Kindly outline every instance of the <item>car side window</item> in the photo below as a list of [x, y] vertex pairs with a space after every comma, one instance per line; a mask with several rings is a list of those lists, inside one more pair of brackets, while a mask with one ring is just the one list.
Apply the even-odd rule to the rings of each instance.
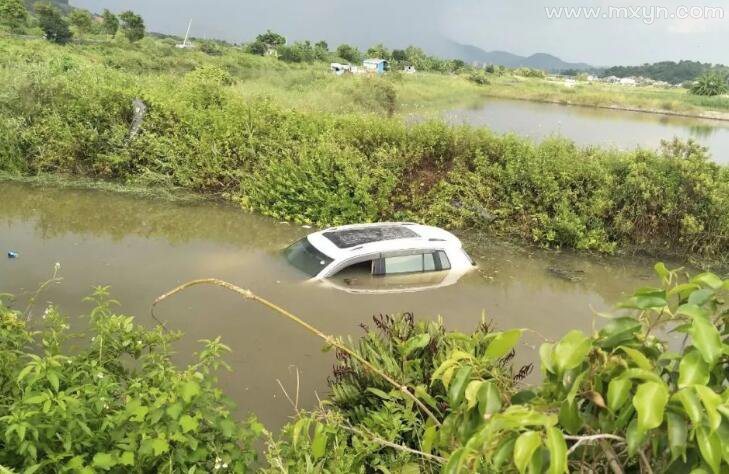
[[385, 257], [373, 261], [372, 270], [372, 275], [383, 275], [409, 273], [438, 271], [439, 270], [450, 269], [450, 263], [444, 252], [441, 251], [437, 252], [431, 252], [408, 255]]
[[436, 267], [442, 270], [447, 270], [451, 268], [451, 265], [449, 260], [445, 251], [438, 251], [436, 254], [436, 260], [438, 260], [438, 262], [436, 262]]
[[385, 274], [407, 273], [412, 272], [423, 272], [423, 254], [417, 254], [415, 255], [411, 255], [391, 257], [385, 257]]

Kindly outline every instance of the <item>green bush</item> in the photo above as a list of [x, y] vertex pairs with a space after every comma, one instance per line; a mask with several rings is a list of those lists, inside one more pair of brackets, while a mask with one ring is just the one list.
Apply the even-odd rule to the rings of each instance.
[[215, 372], [226, 364], [220, 358], [229, 349], [217, 340], [206, 341], [195, 363], [179, 371], [171, 361], [171, 345], [177, 337], [158, 328], [149, 330], [135, 324], [133, 318], [113, 313], [114, 300], [109, 299], [105, 288], [98, 288], [89, 300], [95, 306], [88, 315], [90, 333], [83, 335], [70, 333], [68, 321], [55, 306], [48, 306], [40, 319], [31, 323], [25, 315], [0, 303], [0, 465], [24, 472], [160, 472], [211, 472], [224, 466], [235, 472], [246, 472], [255, 460], [254, 441], [263, 429], [253, 418], [243, 424], [231, 420], [232, 403], [225, 398], [216, 386]]

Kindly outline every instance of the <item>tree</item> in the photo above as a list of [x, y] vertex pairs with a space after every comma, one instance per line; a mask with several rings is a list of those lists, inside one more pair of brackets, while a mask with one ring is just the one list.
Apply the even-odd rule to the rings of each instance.
[[323, 40], [322, 40], [314, 44], [315, 48], [328, 52], [329, 51], [329, 47], [327, 42]]
[[47, 3], [36, 3], [34, 9], [38, 17], [39, 24], [44, 33], [47, 40], [60, 44], [66, 44], [73, 36], [66, 22], [62, 17], [57, 8]]
[[91, 13], [87, 10], [79, 9], [75, 9], [69, 14], [68, 18], [70, 23], [77, 28], [80, 33], [88, 33], [92, 31], [94, 25], [94, 21]]
[[390, 59], [391, 55], [389, 51], [382, 43], [370, 47], [367, 51], [367, 55], [372, 58]]
[[247, 49], [246, 47], [248, 53], [262, 56], [266, 54], [268, 48], [267, 45], [260, 41], [255, 41], [247, 45]]
[[256, 37], [256, 41], [262, 43], [270, 48], [277, 48], [286, 44], [286, 40], [285, 37], [268, 29], [265, 33], [260, 34]]
[[708, 71], [699, 76], [695, 84], [691, 88], [690, 90], [692, 94], [704, 96], [714, 96], [724, 94], [729, 90], [727, 83], [727, 77], [725, 73], [713, 71]]
[[360, 51], [356, 48], [347, 44], [343, 44], [338, 46], [336, 52], [337, 56], [351, 63], [357, 63], [361, 61], [361, 55]]
[[407, 55], [405, 51], [400, 49], [394, 49], [391, 56], [393, 60], [401, 62], [406, 62], [408, 59]]
[[102, 30], [107, 34], [112, 36], [116, 34], [119, 28], [119, 20], [109, 9], [104, 9], [102, 13], [103, 22], [102, 25]]
[[134, 42], [143, 38], [145, 34], [145, 27], [143, 19], [141, 16], [131, 11], [125, 11], [120, 14], [119, 18], [121, 21], [121, 28], [124, 34], [130, 42]]
[[0, 0], [0, 24], [7, 26], [12, 30], [17, 30], [26, 24], [27, 17], [27, 11], [25, 6], [21, 0]]

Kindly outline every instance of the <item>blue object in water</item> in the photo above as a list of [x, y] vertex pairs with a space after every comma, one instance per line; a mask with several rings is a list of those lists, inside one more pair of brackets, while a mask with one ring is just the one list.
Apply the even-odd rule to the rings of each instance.
[[13, 251], [8, 251], [7, 256], [9, 258], [16, 258], [18, 257], [18, 253]]

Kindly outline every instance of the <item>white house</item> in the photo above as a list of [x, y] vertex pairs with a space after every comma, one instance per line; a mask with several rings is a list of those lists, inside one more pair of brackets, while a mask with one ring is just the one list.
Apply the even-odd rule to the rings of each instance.
[[619, 80], [619, 84], [629, 86], [635, 86], [637, 83], [636, 79], [632, 77], [624, 77], [626, 78], [622, 78]]

